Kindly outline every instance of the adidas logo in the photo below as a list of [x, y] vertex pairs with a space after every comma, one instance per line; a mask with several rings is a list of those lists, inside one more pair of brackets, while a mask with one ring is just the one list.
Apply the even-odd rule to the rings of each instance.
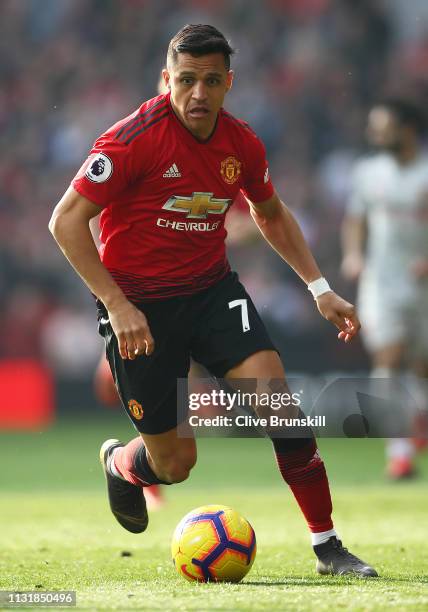
[[179, 178], [182, 176], [176, 164], [174, 163], [163, 175], [164, 178]]

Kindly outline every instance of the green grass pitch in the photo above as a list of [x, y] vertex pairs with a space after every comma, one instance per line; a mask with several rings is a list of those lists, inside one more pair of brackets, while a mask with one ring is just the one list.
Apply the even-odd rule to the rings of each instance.
[[[383, 479], [383, 446], [379, 440], [322, 440], [320, 445], [330, 476], [333, 494], [336, 527], [348, 548], [378, 568], [381, 578], [368, 581], [351, 578], [320, 577], [315, 573], [313, 555], [304, 521], [277, 471], [269, 443], [263, 440], [203, 439], [199, 443], [199, 461], [189, 481], [166, 489], [167, 506], [152, 515], [148, 531], [141, 535], [130, 535], [116, 523], [108, 510], [104, 480], [98, 461], [99, 444], [107, 437], [131, 438], [133, 433], [123, 414], [112, 415], [105, 411], [97, 425], [93, 420], [62, 421], [45, 433], [0, 434], [0, 590], [77, 590], [77, 609], [94, 610], [289, 610], [428, 610], [427, 478], [428, 464], [426, 456], [419, 459], [420, 479], [407, 483], [390, 485]], [[176, 524], [184, 514], [193, 508], [207, 503], [220, 503], [233, 506], [250, 520], [257, 534], [258, 552], [253, 569], [240, 585], [188, 583], [176, 574], [170, 558], [170, 538]]]

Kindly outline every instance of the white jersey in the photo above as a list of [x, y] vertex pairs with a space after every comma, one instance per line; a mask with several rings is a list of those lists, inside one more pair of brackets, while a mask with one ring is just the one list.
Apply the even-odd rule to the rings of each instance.
[[368, 228], [368, 238], [365, 270], [361, 280], [363, 285], [375, 286], [389, 297], [394, 293], [397, 298], [397, 290], [400, 286], [401, 299], [407, 299], [417, 291], [417, 284], [411, 271], [411, 266], [416, 260], [428, 259], [428, 155], [421, 155], [409, 164], [401, 165], [390, 153], [382, 153], [369, 158], [365, 158], [356, 164], [353, 176], [353, 186], [349, 208], [351, 214], [366, 217]]
[[416, 355], [428, 357], [428, 277], [417, 279], [412, 272], [412, 264], [421, 259], [428, 260], [428, 156], [421, 155], [411, 163], [402, 166], [391, 154], [383, 153], [357, 162], [353, 176], [353, 187], [349, 208], [351, 214], [365, 217], [368, 225], [368, 238], [365, 268], [360, 280], [358, 295], [358, 310], [362, 324], [362, 335], [368, 350], [374, 351], [402, 342]]

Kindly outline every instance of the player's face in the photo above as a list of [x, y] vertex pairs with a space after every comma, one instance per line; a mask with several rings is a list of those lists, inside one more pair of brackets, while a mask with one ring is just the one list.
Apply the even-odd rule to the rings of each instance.
[[169, 65], [163, 72], [164, 79], [167, 86], [171, 91], [171, 102], [176, 113], [182, 122], [192, 133], [197, 139], [204, 140], [210, 136], [214, 128], [218, 113], [223, 104], [225, 96], [232, 84], [233, 72], [226, 69], [224, 56], [220, 53], [215, 53], [194, 58], [190, 53], [179, 53], [176, 62]]
[[395, 151], [399, 149], [401, 145], [401, 127], [393, 113], [385, 107], [380, 106], [372, 109], [368, 116], [367, 135], [369, 143], [375, 147]]

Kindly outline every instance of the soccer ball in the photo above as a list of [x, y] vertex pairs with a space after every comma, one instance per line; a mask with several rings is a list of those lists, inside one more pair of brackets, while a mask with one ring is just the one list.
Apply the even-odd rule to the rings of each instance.
[[205, 505], [197, 508], [188, 513], [177, 526], [173, 535], [171, 548], [173, 562], [178, 573], [189, 581], [239, 582], [249, 571], [254, 561], [256, 553], [256, 539], [254, 530], [247, 520], [230, 507], [218, 505]]

